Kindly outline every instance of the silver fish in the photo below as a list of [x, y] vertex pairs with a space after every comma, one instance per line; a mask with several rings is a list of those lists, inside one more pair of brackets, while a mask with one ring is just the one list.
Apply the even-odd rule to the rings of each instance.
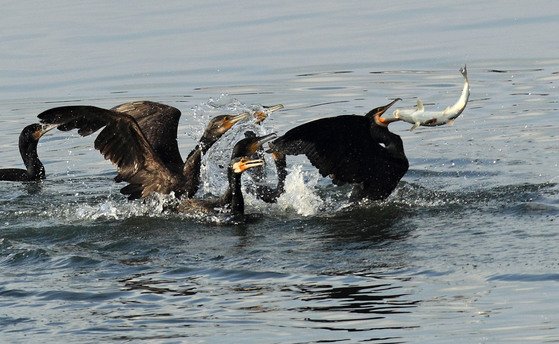
[[418, 99], [417, 104], [415, 109], [396, 109], [393, 113], [393, 117], [400, 120], [413, 124], [410, 130], [411, 131], [420, 126], [437, 126], [447, 124], [452, 125], [454, 121], [464, 110], [468, 101], [470, 93], [470, 89], [467, 74], [466, 65], [460, 71], [464, 78], [464, 84], [461, 96], [455, 104], [446, 108], [442, 111], [425, 111], [422, 101]]

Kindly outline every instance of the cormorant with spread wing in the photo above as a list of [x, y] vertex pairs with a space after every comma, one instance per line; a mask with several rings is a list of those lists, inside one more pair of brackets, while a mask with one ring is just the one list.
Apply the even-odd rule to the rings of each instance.
[[148, 196], [152, 192], [167, 194], [174, 192], [177, 197], [184, 195], [191, 198], [199, 188], [201, 158], [216, 141], [236, 123], [247, 118], [249, 114], [245, 113], [237, 115], [220, 115], [211, 119], [197, 145], [184, 162], [179, 151], [176, 138], [180, 111], [174, 107], [159, 103], [147, 101], [142, 101], [122, 104], [109, 110], [93, 106], [66, 106], [49, 109], [38, 115], [42, 123], [57, 125], [60, 130], [65, 131], [77, 129], [80, 135], [87, 136], [104, 127], [95, 140], [95, 147], [106, 158], [118, 166], [118, 174], [115, 178], [116, 181], [125, 181], [130, 183], [121, 190], [130, 200]]
[[321, 175], [330, 177], [335, 185], [342, 185], [347, 183], [356, 184], [352, 193], [352, 199], [356, 200], [364, 198], [375, 200], [381, 200], [387, 198], [407, 171], [409, 166], [400, 136], [392, 133], [388, 130], [388, 124], [398, 119], [387, 119], [381, 117], [399, 98], [388, 104], [369, 111], [365, 116], [347, 115], [318, 119], [291, 129], [271, 143], [271, 150], [281, 154], [294, 155], [305, 154], [313, 166], [317, 167]]

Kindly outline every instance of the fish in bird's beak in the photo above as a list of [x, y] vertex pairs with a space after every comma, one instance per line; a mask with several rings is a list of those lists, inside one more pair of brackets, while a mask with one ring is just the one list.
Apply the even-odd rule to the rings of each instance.
[[372, 110], [368, 115], [372, 115], [373, 118], [376, 124], [382, 126], [387, 127], [389, 123], [400, 120], [396, 118], [389, 118], [389, 119], [380, 117], [392, 106], [392, 105], [401, 100], [401, 98], [396, 98], [391, 102], [384, 106], [378, 107]]
[[251, 168], [252, 168], [264, 165], [264, 160], [260, 159], [250, 159], [247, 157], [243, 157], [239, 159], [235, 159], [235, 160], [232, 165], [233, 171], [236, 173], [241, 173]]
[[263, 106], [263, 110], [259, 110], [254, 113], [254, 117], [256, 118], [256, 124], [259, 124], [268, 117], [271, 113], [279, 110], [284, 108], [285, 107], [281, 104], [277, 104], [275, 105], [267, 106]]

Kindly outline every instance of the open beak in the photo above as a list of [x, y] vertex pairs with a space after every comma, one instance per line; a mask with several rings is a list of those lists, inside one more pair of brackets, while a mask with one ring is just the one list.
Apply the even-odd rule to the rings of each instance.
[[255, 111], [254, 116], [256, 119], [256, 123], [258, 124], [260, 123], [268, 117], [271, 113], [279, 110], [284, 108], [285, 107], [281, 104], [277, 104], [275, 105], [267, 106], [263, 106], [263, 110]]
[[254, 159], [242, 158], [242, 159], [238, 161], [233, 164], [233, 169], [235, 173], [241, 173], [247, 170], [248, 169], [264, 165], [264, 160], [260, 159]]
[[396, 118], [383, 118], [381, 117], [392, 105], [401, 100], [401, 98], [397, 98], [393, 100], [393, 101], [386, 105], [375, 109], [376, 110], [373, 116], [374, 120], [375, 120], [376, 124], [387, 127], [389, 123], [400, 120]]

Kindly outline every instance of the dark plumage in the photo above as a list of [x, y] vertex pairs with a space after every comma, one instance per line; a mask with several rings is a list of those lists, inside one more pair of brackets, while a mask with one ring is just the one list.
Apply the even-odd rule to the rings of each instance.
[[143, 101], [122, 104], [109, 110], [92, 106], [67, 106], [50, 109], [38, 115], [42, 123], [56, 124], [63, 131], [78, 129], [79, 135], [86, 136], [104, 127], [95, 140], [95, 147], [106, 158], [118, 166], [118, 174], [114, 180], [130, 183], [120, 190], [131, 199], [145, 197], [154, 192], [165, 194], [174, 192], [177, 197], [184, 195], [191, 197], [198, 191], [201, 158], [214, 143], [237, 122], [248, 117], [247, 113], [236, 115], [223, 115], [212, 118], [198, 144], [191, 152], [184, 163], [179, 151], [176, 138], [180, 111], [173, 107], [155, 102]]
[[348, 183], [356, 184], [352, 195], [353, 199], [367, 198], [373, 200], [382, 200], [389, 196], [408, 169], [409, 164], [405, 155], [402, 141], [399, 136], [390, 132], [386, 126], [395, 119], [385, 119], [380, 116], [399, 99], [397, 99], [387, 105], [373, 109], [364, 116], [348, 115], [319, 119], [293, 128], [271, 143], [272, 150], [283, 154], [292, 155], [305, 154], [313, 166], [317, 167], [321, 175], [330, 177], [335, 185], [342, 185]]
[[[277, 183], [274, 188], [264, 184], [265, 180], [265, 172], [263, 168], [254, 168], [249, 171], [256, 184], [248, 188], [248, 192], [252, 193], [259, 199], [267, 203], [275, 203], [280, 195], [284, 192], [285, 180], [287, 175], [286, 164], [286, 159], [285, 155], [278, 152], [273, 152], [271, 155], [276, 168], [277, 179]], [[260, 147], [251, 157], [264, 159], [264, 150]], [[245, 137], [249, 138], [252, 137], [256, 137], [255, 133], [251, 131], [245, 132]], [[276, 134], [269, 134], [270, 139], [277, 137]]]
[[244, 215], [244, 200], [241, 188], [241, 174], [245, 171], [249, 169], [264, 165], [264, 160], [251, 158], [259, 149], [264, 143], [276, 137], [275, 134], [271, 134], [259, 137], [249, 137], [242, 139], [235, 144], [232, 151], [230, 163], [228, 167], [228, 188], [221, 197], [213, 199], [184, 199], [178, 207], [178, 211], [183, 212], [211, 212], [221, 208], [225, 208], [237, 219]]
[[19, 148], [21, 156], [25, 165], [26, 169], [11, 168], [5, 169], [0, 169], [0, 180], [5, 181], [37, 181], [45, 178], [45, 170], [43, 165], [39, 159], [37, 152], [37, 147], [39, 139], [47, 132], [56, 127], [56, 126], [51, 125], [32, 124], [25, 127], [20, 134], [19, 139]]

